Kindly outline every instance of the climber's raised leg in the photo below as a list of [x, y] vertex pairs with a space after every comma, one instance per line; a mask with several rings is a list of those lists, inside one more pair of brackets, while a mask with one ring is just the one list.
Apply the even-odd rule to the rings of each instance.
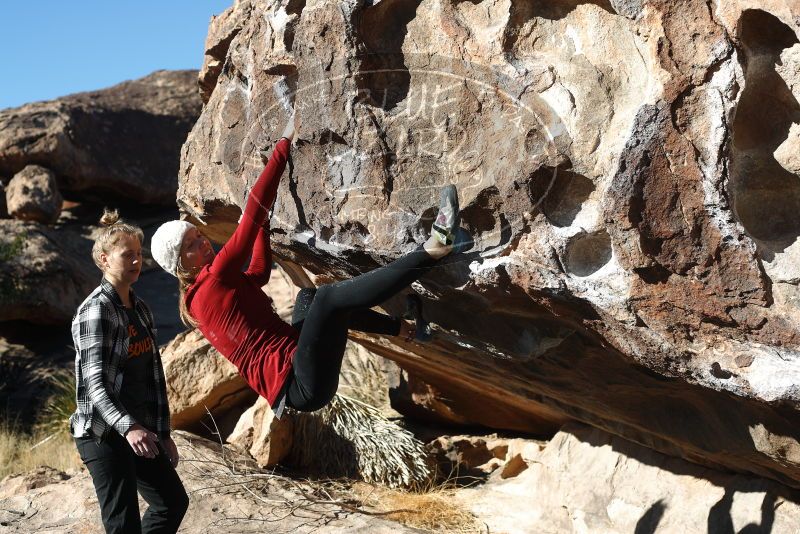
[[439, 211], [433, 225], [431, 237], [419, 248], [387, 265], [348, 280], [324, 285], [316, 290], [302, 325], [298, 347], [293, 360], [293, 374], [287, 387], [287, 404], [301, 411], [313, 411], [327, 404], [335, 393], [338, 386], [338, 377], [352, 315], [357, 310], [368, 309], [381, 303], [397, 293], [422, 276], [440, 260], [453, 250], [455, 232], [459, 222], [458, 198], [455, 187], [451, 185], [442, 190]]

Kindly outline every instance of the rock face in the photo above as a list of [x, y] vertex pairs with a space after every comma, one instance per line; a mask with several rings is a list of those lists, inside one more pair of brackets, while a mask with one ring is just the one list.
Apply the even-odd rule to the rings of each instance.
[[28, 104], [18, 108], [0, 110], [0, 177], [6, 181], [29, 164], [43, 165], [55, 173], [62, 192], [72, 194], [79, 192], [99, 198], [129, 199], [150, 204], [174, 206], [179, 149], [198, 116], [201, 102], [196, 93], [196, 71], [159, 71], [140, 79], [122, 83], [104, 90], [75, 94], [51, 101]]
[[52, 229], [39, 223], [13, 220], [0, 220], [0, 321], [23, 320], [41, 324], [58, 324], [69, 323], [77, 307], [100, 282], [102, 275], [91, 259], [92, 238], [90, 227]]
[[[544, 447], [534, 442], [508, 441], [501, 468], [497, 468], [484, 485], [458, 492], [457, 499], [484, 521], [491, 532], [524, 533], [555, 532], [597, 532], [620, 533], [645, 532], [795, 532], [800, 518], [800, 495], [768, 480], [717, 472], [657, 453], [599, 430], [572, 424], [562, 430]], [[473, 440], [473, 455], [492, 456], [502, 440]], [[511, 477], [509, 468], [515, 464], [524, 467]], [[464, 449], [464, 445], [450, 448], [451, 454]], [[463, 436], [454, 443], [468, 441]]]
[[23, 494], [30, 491], [66, 480], [70, 480], [70, 475], [48, 466], [42, 466], [22, 475], [10, 476], [3, 479], [0, 483], [0, 499], [7, 499], [16, 495]]
[[11, 179], [6, 189], [6, 205], [9, 214], [16, 219], [36, 221], [46, 224], [55, 223], [61, 211], [63, 199], [57, 186], [55, 174], [48, 169], [37, 165], [28, 165]]
[[[286, 78], [303, 121], [291, 168], [283, 179], [272, 221], [275, 252], [319, 274], [339, 280], [369, 270], [409, 251], [426, 238], [441, 184], [458, 183], [464, 228], [475, 238], [474, 246], [427, 273], [413, 289], [423, 296], [427, 318], [438, 325], [435, 341], [425, 345], [364, 336], [358, 340], [449, 397], [473, 402], [446, 406], [462, 420], [536, 433], [551, 432], [566, 420], [578, 420], [665, 453], [707, 465], [751, 472], [800, 487], [800, 287], [800, 180], [792, 158], [797, 152], [799, 6], [788, 0], [606, 2], [488, 0], [473, 2], [420, 0], [238, 2], [213, 25], [206, 44], [209, 60], [201, 76], [206, 104], [182, 151], [178, 200], [190, 218], [203, 221], [206, 234], [220, 242], [229, 237], [260, 168], [258, 149], [276, 141], [286, 115], [277, 101], [275, 83]], [[403, 300], [397, 297], [384, 306], [399, 313]]]

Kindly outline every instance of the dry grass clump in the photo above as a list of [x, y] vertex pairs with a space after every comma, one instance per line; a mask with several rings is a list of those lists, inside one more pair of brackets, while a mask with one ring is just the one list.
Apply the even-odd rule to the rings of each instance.
[[61, 432], [50, 434], [40, 431], [29, 434], [14, 428], [8, 424], [0, 424], [0, 479], [10, 474], [23, 473], [40, 466], [46, 465], [63, 471], [79, 467], [81, 463], [75, 444], [67, 432]]
[[300, 479], [275, 471], [260, 469], [251, 458], [220, 443], [215, 443], [178, 431], [174, 435], [182, 454], [183, 470], [182, 478], [192, 494], [233, 495], [242, 503], [241, 509], [246, 513], [225, 516], [208, 526], [227, 528], [258, 524], [266, 531], [271, 528], [278, 528], [288, 516], [299, 518], [302, 528], [296, 527], [293, 532], [319, 529], [334, 520], [350, 514], [361, 514], [396, 521], [408, 526], [431, 532], [461, 534], [488, 533], [487, 527], [467, 511], [452, 502], [452, 485], [429, 486], [426, 491], [404, 491], [346, 479], [334, 480], [312, 480]]
[[81, 463], [75, 444], [69, 433], [69, 417], [75, 410], [75, 378], [67, 372], [57, 372], [50, 380], [50, 395], [33, 429], [25, 429], [18, 425], [7, 421], [0, 421], [0, 478], [13, 474], [26, 472], [37, 467], [46, 465], [62, 471], [79, 467]]
[[238, 531], [250, 531], [248, 525], [263, 525], [256, 531], [284, 532], [287, 518], [294, 518], [298, 523], [285, 532], [312, 532], [318, 530], [334, 520], [352, 513], [369, 513], [360, 509], [359, 501], [349, 493], [350, 481], [298, 479], [273, 470], [260, 469], [249, 456], [220, 443], [214, 443], [181, 431], [172, 432], [182, 456], [182, 478], [191, 495], [232, 495], [241, 503], [232, 513], [221, 512], [222, 517], [207, 526], [211, 528], [221, 527], [222, 533], [234, 528]]
[[339, 477], [360, 478], [368, 482], [384, 484], [390, 487], [423, 487], [429, 484], [434, 474], [432, 460], [423, 443], [406, 430], [382, 416], [379, 410], [361, 401], [337, 394], [325, 408], [313, 413], [299, 413], [289, 410], [294, 420], [293, 446], [287, 461], [289, 465], [310, 469], [313, 473], [327, 477]]
[[454, 502], [454, 489], [444, 485], [431, 487], [424, 491], [406, 491], [358, 483], [352, 490], [363, 500], [363, 505], [373, 513], [378, 514], [385, 518], [401, 523], [407, 526], [431, 532], [460, 534], [475, 533], [488, 533], [488, 527], [471, 513]]

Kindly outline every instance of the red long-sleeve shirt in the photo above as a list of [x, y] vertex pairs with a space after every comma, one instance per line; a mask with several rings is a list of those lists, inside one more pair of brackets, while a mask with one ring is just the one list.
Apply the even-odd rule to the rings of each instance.
[[[266, 167], [259, 177], [248, 198], [242, 219], [233, 235], [226, 243], [210, 265], [204, 267], [186, 294], [186, 304], [192, 316], [198, 321], [200, 331], [219, 352], [236, 366], [240, 373], [254, 390], [273, 404], [290, 371], [299, 333], [273, 311], [270, 299], [260, 288], [269, 280], [272, 264], [268, 232], [269, 210], [276, 198], [278, 185], [287, 161], [290, 143], [283, 137], [277, 144]], [[252, 258], [246, 271], [241, 271], [252, 251]]]

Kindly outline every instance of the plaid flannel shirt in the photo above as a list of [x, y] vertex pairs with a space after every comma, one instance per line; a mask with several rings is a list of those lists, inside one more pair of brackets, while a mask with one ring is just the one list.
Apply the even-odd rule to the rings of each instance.
[[[124, 365], [128, 357], [128, 328], [129, 320], [123, 304], [114, 287], [104, 278], [100, 286], [93, 291], [79, 307], [72, 321], [71, 330], [76, 353], [75, 361], [77, 410], [70, 418], [71, 434], [76, 437], [85, 437], [91, 435], [100, 441], [112, 428], [123, 436], [135, 422], [147, 426], [144, 422], [134, 420], [126, 411], [118, 399], [122, 383]], [[147, 392], [157, 409], [153, 419], [156, 432], [161, 439], [170, 436], [170, 417], [166, 389], [166, 381], [156, 340], [156, 333], [152, 314], [146, 304], [131, 291], [134, 309], [143, 325], [147, 328], [154, 341], [153, 371], [155, 380], [155, 388]]]

